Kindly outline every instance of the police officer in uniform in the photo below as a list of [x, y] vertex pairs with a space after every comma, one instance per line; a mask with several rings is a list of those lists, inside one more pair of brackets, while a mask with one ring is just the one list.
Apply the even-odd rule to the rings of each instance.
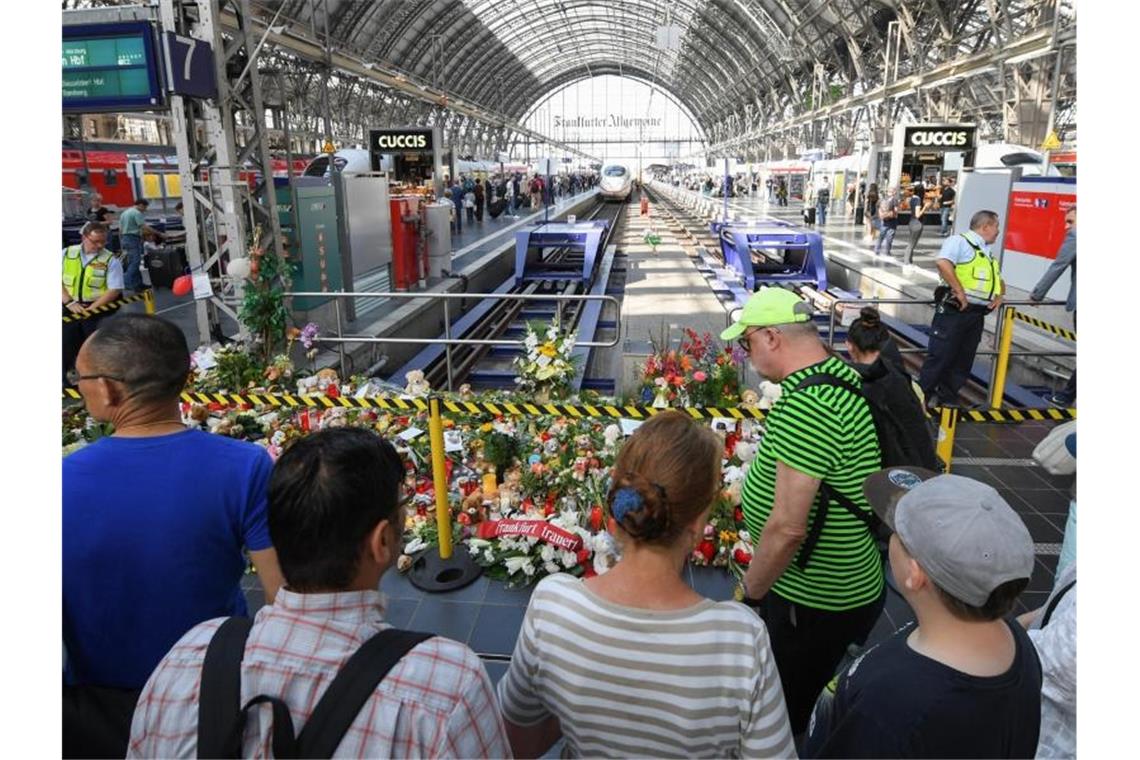
[[[62, 294], [63, 316], [83, 316], [90, 308], [103, 306], [118, 299], [124, 286], [124, 276], [121, 262], [112, 252], [105, 249], [108, 233], [107, 225], [93, 220], [84, 225], [81, 231], [82, 243], [64, 248], [62, 266]], [[64, 384], [68, 385], [67, 373], [73, 368], [76, 356], [85, 339], [94, 332], [105, 315], [100, 314], [63, 324], [63, 362]]]
[[1000, 306], [1005, 289], [998, 264], [993, 258], [988, 247], [998, 238], [999, 218], [995, 211], [981, 210], [972, 215], [969, 232], [948, 238], [943, 244], [936, 261], [943, 283], [935, 290], [936, 312], [931, 325], [928, 354], [920, 372], [919, 383], [925, 395], [928, 408], [957, 404], [958, 393], [968, 378], [983, 331], [985, 315]]

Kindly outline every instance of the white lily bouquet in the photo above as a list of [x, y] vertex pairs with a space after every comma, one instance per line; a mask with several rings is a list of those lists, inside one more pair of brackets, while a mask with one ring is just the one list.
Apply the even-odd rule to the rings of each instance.
[[569, 393], [576, 368], [572, 354], [576, 336], [574, 332], [561, 332], [556, 325], [544, 325], [540, 323], [528, 323], [524, 339], [524, 354], [513, 361], [518, 373], [515, 381], [519, 390], [532, 396], [538, 401], [543, 402], [550, 399], [563, 397]]

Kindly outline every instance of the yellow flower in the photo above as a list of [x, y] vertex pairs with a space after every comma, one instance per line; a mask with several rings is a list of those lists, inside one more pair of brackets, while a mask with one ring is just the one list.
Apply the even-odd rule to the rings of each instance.
[[480, 430], [484, 433], [491, 432], [493, 428], [492, 424], [490, 422], [486, 422], [481, 426]]
[[739, 537], [735, 531], [729, 531], [725, 530], [720, 532], [719, 536], [722, 543], [735, 543]]
[[548, 357], [553, 358], [557, 353], [557, 349], [555, 345], [551, 342], [547, 342], [539, 349], [539, 353]]

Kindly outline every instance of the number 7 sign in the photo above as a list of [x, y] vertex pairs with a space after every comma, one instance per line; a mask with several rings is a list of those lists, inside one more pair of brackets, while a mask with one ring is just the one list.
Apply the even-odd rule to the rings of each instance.
[[164, 41], [166, 52], [168, 87], [174, 93], [186, 96], [202, 98], [214, 98], [217, 94], [214, 54], [211, 45], [204, 41], [178, 35], [172, 32], [166, 32]]

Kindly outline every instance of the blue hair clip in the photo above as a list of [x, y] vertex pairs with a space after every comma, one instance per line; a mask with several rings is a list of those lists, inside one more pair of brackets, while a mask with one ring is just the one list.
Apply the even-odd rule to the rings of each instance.
[[614, 494], [611, 510], [615, 520], [619, 523], [623, 521], [625, 516], [631, 512], [639, 511], [644, 508], [645, 504], [644, 500], [640, 493], [635, 489], [627, 486], [620, 489]]

